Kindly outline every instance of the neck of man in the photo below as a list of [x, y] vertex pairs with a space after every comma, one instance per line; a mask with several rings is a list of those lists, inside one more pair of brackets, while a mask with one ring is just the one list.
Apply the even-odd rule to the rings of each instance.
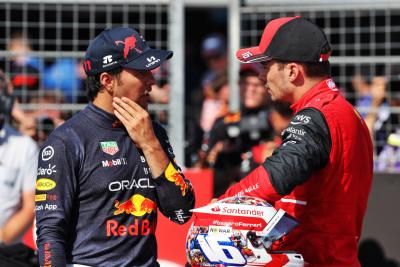
[[328, 78], [329, 77], [315, 77], [311, 78], [309, 77], [305, 77], [303, 81], [303, 82], [296, 84], [295, 87], [296, 87], [293, 94], [293, 99], [292, 104], [297, 102], [302, 96], [319, 83], [324, 80]]
[[97, 107], [109, 113], [114, 114], [114, 109], [112, 105], [112, 96], [110, 96], [106, 90], [103, 91], [98, 93], [98, 94], [92, 103]]

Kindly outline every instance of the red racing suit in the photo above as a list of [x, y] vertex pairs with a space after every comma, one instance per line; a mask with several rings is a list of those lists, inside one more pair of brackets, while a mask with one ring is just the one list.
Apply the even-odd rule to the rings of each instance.
[[288, 234], [278, 248], [280, 250], [293, 250], [302, 254], [309, 266], [359, 266], [357, 249], [372, 181], [373, 169], [372, 143], [367, 126], [357, 111], [344, 99], [331, 79], [325, 79], [304, 94], [301, 99], [292, 105], [295, 114], [288, 127], [282, 132], [283, 142], [266, 161], [238, 183], [230, 188], [219, 199], [235, 195], [246, 195], [260, 197], [274, 204], [277, 209], [281, 208], [296, 218], [301, 224]]

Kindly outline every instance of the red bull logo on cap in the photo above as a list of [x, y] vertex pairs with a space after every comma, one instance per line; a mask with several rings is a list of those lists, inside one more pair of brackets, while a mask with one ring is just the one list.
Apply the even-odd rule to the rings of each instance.
[[165, 171], [165, 177], [166, 177], [168, 181], [176, 183], [175, 184], [175, 185], [180, 187], [182, 196], [185, 196], [188, 186], [185, 181], [182, 175], [176, 169], [171, 162], [170, 162], [168, 166]]
[[127, 37], [123, 40], [125, 41], [119, 40], [115, 41], [115, 43], [118, 47], [119, 44], [123, 44], [124, 46], [124, 58], [126, 59], [128, 55], [130, 50], [134, 49], [137, 51], [135, 52], [141, 53], [142, 51], [136, 48], [136, 45], [137, 41], [135, 36], [133, 35], [128, 37]]
[[151, 212], [156, 210], [157, 206], [155, 202], [139, 194], [135, 194], [130, 198], [126, 201], [121, 203], [117, 200], [115, 200], [114, 208], [115, 206], [116, 210], [114, 211], [114, 215], [117, 215], [125, 213], [129, 215], [140, 216], [147, 214], [145, 213], [150, 214]]

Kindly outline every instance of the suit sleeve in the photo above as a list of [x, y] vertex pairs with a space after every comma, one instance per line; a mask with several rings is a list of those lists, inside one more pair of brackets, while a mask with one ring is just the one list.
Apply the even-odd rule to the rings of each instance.
[[332, 144], [328, 126], [322, 113], [314, 108], [307, 108], [298, 112], [291, 121], [288, 127], [283, 131], [282, 136], [283, 142], [265, 162], [240, 181], [239, 183], [234, 185], [223, 194], [220, 199], [236, 195], [246, 195], [260, 197], [272, 202], [278, 200], [283, 196], [289, 194], [297, 186], [302, 184], [308, 180], [314, 171], [321, 169], [328, 163]]
[[70, 148], [59, 138], [51, 135], [42, 148], [39, 154], [39, 158], [36, 185], [36, 193], [35, 198], [36, 206], [37, 244], [39, 255], [40, 266], [66, 266], [66, 248], [67, 240], [70, 235], [68, 233], [75, 195], [77, 188], [77, 182], [75, 170], [74, 154], [69, 151]]
[[156, 134], [160, 141], [160, 142], [170, 161], [163, 174], [154, 180], [155, 187], [157, 195], [158, 206], [162, 214], [174, 222], [180, 224], [187, 222], [191, 218], [191, 214], [190, 210], [194, 208], [195, 202], [194, 190], [189, 180], [185, 177], [180, 168], [176, 163], [174, 153], [164, 129], [160, 126], [155, 128]]

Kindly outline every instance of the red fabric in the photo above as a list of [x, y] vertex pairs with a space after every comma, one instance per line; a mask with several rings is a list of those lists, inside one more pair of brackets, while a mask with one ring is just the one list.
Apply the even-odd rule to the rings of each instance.
[[24, 244], [29, 247], [35, 250], [37, 249], [36, 245], [36, 241], [34, 235], [34, 230], [35, 228], [33, 224], [24, 235], [23, 238], [23, 244]]
[[37, 76], [31, 75], [24, 75], [20, 74], [22, 75], [16, 75], [13, 80], [12, 82], [14, 86], [18, 87], [25, 86], [31, 87], [37, 84], [38, 80]]
[[244, 195], [256, 197], [264, 199], [268, 201], [273, 202], [281, 197], [275, 190], [271, 184], [268, 173], [263, 166], [259, 166], [239, 182], [229, 188], [223, 195], [218, 198], [219, 200], [225, 198], [237, 195]]
[[[330, 78], [321, 82], [311, 89], [296, 103], [291, 107], [295, 112], [308, 107], [320, 110], [323, 114], [330, 130], [332, 145], [329, 162], [325, 168], [314, 173], [309, 180], [302, 185], [297, 187], [281, 201], [276, 202], [275, 207], [283, 209], [299, 220], [300, 224], [287, 236], [280, 249], [287, 250], [294, 250], [302, 254], [306, 261], [312, 266], [360, 266], [357, 257], [359, 240], [371, 185], [373, 171], [372, 152], [372, 143], [368, 129], [364, 122], [354, 109], [342, 96]], [[302, 201], [300, 205], [298, 201]]]
[[290, 17], [275, 19], [268, 23], [264, 30], [262, 37], [258, 46], [247, 48], [239, 49], [236, 53], [236, 57], [242, 62], [247, 62], [250, 60], [260, 56], [264, 54], [268, 48], [270, 44], [276, 33], [280, 28], [282, 26], [288, 22], [298, 17]]
[[240, 62], [246, 62], [248, 61], [256, 56], [262, 55], [264, 53], [258, 48], [260, 47], [257, 46], [253, 47], [240, 49], [236, 52], [236, 56]]
[[261, 164], [263, 161], [263, 153], [265, 148], [265, 144], [258, 144], [260, 145], [253, 146], [251, 149], [253, 156], [254, 162]]
[[[261, 164], [264, 162], [265, 158], [265, 150], [269, 148], [268, 147], [266, 143], [263, 143], [256, 145], [251, 148], [251, 151], [253, 155], [253, 159], [257, 164]], [[273, 141], [275, 145], [275, 147], [277, 147], [281, 144], [282, 140], [280, 137], [276, 136], [275, 136]]]
[[328, 60], [331, 54], [331, 50], [329, 53], [325, 54], [320, 54], [320, 61], [324, 61]]
[[323, 169], [314, 172], [312, 176], [303, 184], [298, 186], [289, 194], [281, 198], [270, 183], [267, 171], [261, 166], [252, 172], [239, 183], [230, 188], [221, 198], [238, 194], [243, 194], [262, 198], [270, 202], [276, 200], [274, 208], [281, 208], [296, 218], [300, 223], [293, 231], [286, 236], [278, 249], [295, 251], [302, 254], [306, 262], [312, 267], [328, 266], [333, 267], [359, 267], [358, 255], [358, 243], [362, 228], [362, 223], [365, 213], [372, 180], [373, 169], [372, 142], [367, 126], [357, 112], [343, 97], [332, 80], [327, 78], [306, 92], [298, 102], [291, 106], [295, 113], [305, 108], [314, 108], [322, 112], [330, 131], [332, 144], [329, 161]]
[[267, 25], [264, 30], [261, 40], [259, 44], [259, 50], [263, 53], [267, 50], [270, 43], [273, 38], [278, 30], [285, 24], [290, 21], [299, 17], [287, 17], [285, 18], [281, 18], [273, 20], [267, 24]]

